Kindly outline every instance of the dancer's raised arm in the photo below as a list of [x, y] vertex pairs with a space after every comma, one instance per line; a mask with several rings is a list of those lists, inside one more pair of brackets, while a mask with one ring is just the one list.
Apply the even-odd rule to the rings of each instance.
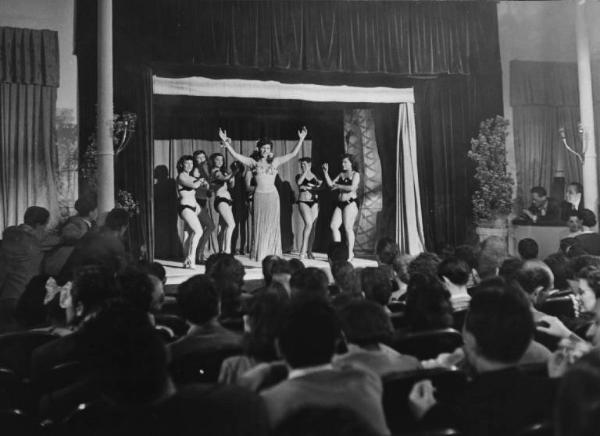
[[328, 171], [328, 163], [323, 163], [322, 165], [323, 175], [324, 173], [325, 182], [331, 189], [336, 181], [337, 182], [339, 175], [333, 180], [331, 179], [329, 174]]
[[239, 161], [245, 165], [250, 167], [255, 166], [256, 162], [255, 160], [242, 154], [236, 152], [231, 145], [231, 139], [227, 135], [226, 131], [219, 128], [219, 136], [222, 142], [221, 146], [227, 149], [233, 157], [235, 159]]
[[298, 142], [292, 152], [285, 155], [278, 157], [273, 158], [273, 166], [277, 167], [282, 164], [290, 160], [298, 154], [301, 148], [305, 138], [308, 132], [306, 127], [301, 128], [303, 129], [298, 131], [298, 135], [299, 139]]

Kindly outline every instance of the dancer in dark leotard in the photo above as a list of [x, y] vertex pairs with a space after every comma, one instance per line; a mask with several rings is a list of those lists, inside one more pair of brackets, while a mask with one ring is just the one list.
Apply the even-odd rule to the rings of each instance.
[[210, 204], [208, 200], [211, 194], [209, 181], [210, 177], [206, 153], [202, 150], [198, 150], [193, 153], [194, 161], [194, 168], [191, 174], [193, 177], [201, 179], [204, 183], [196, 191], [196, 199], [201, 208], [200, 212], [198, 216], [203, 232], [198, 245], [196, 256], [198, 264], [204, 263], [205, 257], [205, 248], [212, 234], [216, 227], [213, 221]]
[[235, 226], [235, 222], [232, 211], [233, 204], [229, 188], [233, 187], [235, 172], [228, 172], [224, 164], [224, 156], [220, 153], [215, 153], [210, 156], [211, 172], [211, 183], [215, 192], [214, 208], [220, 214], [218, 238], [220, 252], [231, 253], [231, 239]]
[[189, 155], [184, 155], [179, 160], [177, 164], [178, 177], [177, 178], [177, 189], [179, 200], [178, 211], [179, 215], [184, 222], [184, 231], [185, 235], [183, 245], [185, 258], [183, 268], [193, 268], [195, 265], [195, 256], [198, 243], [202, 233], [202, 228], [197, 214], [200, 212], [200, 207], [196, 200], [195, 195], [196, 190], [204, 183], [200, 178], [196, 178], [191, 175], [193, 168], [193, 157]]
[[314, 239], [314, 224], [318, 216], [319, 211], [318, 198], [318, 190], [322, 184], [322, 180], [318, 179], [311, 171], [311, 158], [305, 157], [299, 159], [301, 171], [296, 177], [296, 181], [299, 191], [298, 204], [300, 213], [304, 223], [304, 228], [302, 234], [302, 241], [300, 251], [300, 258], [302, 261], [305, 257], [314, 258], [312, 254], [312, 247]]
[[341, 242], [341, 237], [340, 228], [343, 224], [344, 230], [347, 238], [349, 254], [349, 261], [354, 258], [353, 250], [355, 241], [354, 224], [358, 214], [358, 206], [356, 202], [357, 196], [357, 191], [360, 181], [360, 176], [357, 171], [356, 164], [352, 155], [348, 154], [344, 154], [342, 158], [342, 167], [343, 171], [332, 181], [329, 175], [327, 162], [323, 164], [323, 169], [326, 183], [330, 188], [339, 192], [337, 204], [332, 217], [330, 226], [333, 236], [334, 242]]

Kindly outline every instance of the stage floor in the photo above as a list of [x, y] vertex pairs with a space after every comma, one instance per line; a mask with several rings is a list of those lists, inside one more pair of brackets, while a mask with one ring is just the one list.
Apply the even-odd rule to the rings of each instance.
[[[165, 289], [167, 294], [175, 294], [177, 286], [192, 276], [205, 273], [205, 265], [199, 265], [192, 269], [186, 269], [182, 267], [182, 262], [178, 262], [170, 260], [163, 260], [157, 259], [156, 261], [162, 264], [166, 270], [167, 281]], [[256, 261], [251, 260], [248, 256], [238, 256], [235, 257], [245, 266], [245, 281], [248, 289], [256, 288], [262, 285], [262, 276], [261, 263]], [[303, 260], [305, 267], [316, 267], [325, 271], [331, 279], [331, 275], [329, 265], [325, 254], [315, 253], [315, 260], [307, 259]], [[377, 263], [375, 260], [362, 258], [355, 258], [352, 262], [355, 268], [376, 267]], [[283, 255], [285, 259], [297, 258], [297, 255]]]

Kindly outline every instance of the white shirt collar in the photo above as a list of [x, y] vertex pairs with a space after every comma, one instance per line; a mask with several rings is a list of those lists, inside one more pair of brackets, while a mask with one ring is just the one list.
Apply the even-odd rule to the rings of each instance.
[[295, 369], [289, 371], [288, 379], [292, 379], [300, 377], [317, 372], [334, 369], [331, 363], [326, 363], [328, 364]]

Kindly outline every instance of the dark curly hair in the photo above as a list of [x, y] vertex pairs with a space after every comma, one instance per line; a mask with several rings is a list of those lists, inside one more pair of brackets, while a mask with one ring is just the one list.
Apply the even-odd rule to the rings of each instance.
[[411, 275], [406, 294], [406, 315], [408, 323], [412, 331], [420, 331], [452, 327], [453, 323], [452, 308], [450, 301], [450, 295], [439, 280], [434, 276], [426, 274]]
[[[252, 153], [251, 157], [258, 162], [261, 158], [260, 148], [268, 144], [271, 148], [271, 152], [273, 152], [273, 144], [270, 138], [263, 137], [258, 140], [256, 144], [256, 150]], [[274, 158], [275, 157], [271, 156], [267, 158], [267, 163], [272, 163]]]
[[345, 153], [341, 155], [341, 160], [348, 159], [351, 164], [352, 170], [353, 170], [357, 172], [359, 171], [359, 165], [357, 161], [355, 156], [353, 154]]
[[183, 172], [184, 168], [184, 163], [189, 160], [190, 161], [194, 162], [194, 159], [192, 155], [182, 155], [177, 162], [176, 167], [178, 173], [179, 173]]

